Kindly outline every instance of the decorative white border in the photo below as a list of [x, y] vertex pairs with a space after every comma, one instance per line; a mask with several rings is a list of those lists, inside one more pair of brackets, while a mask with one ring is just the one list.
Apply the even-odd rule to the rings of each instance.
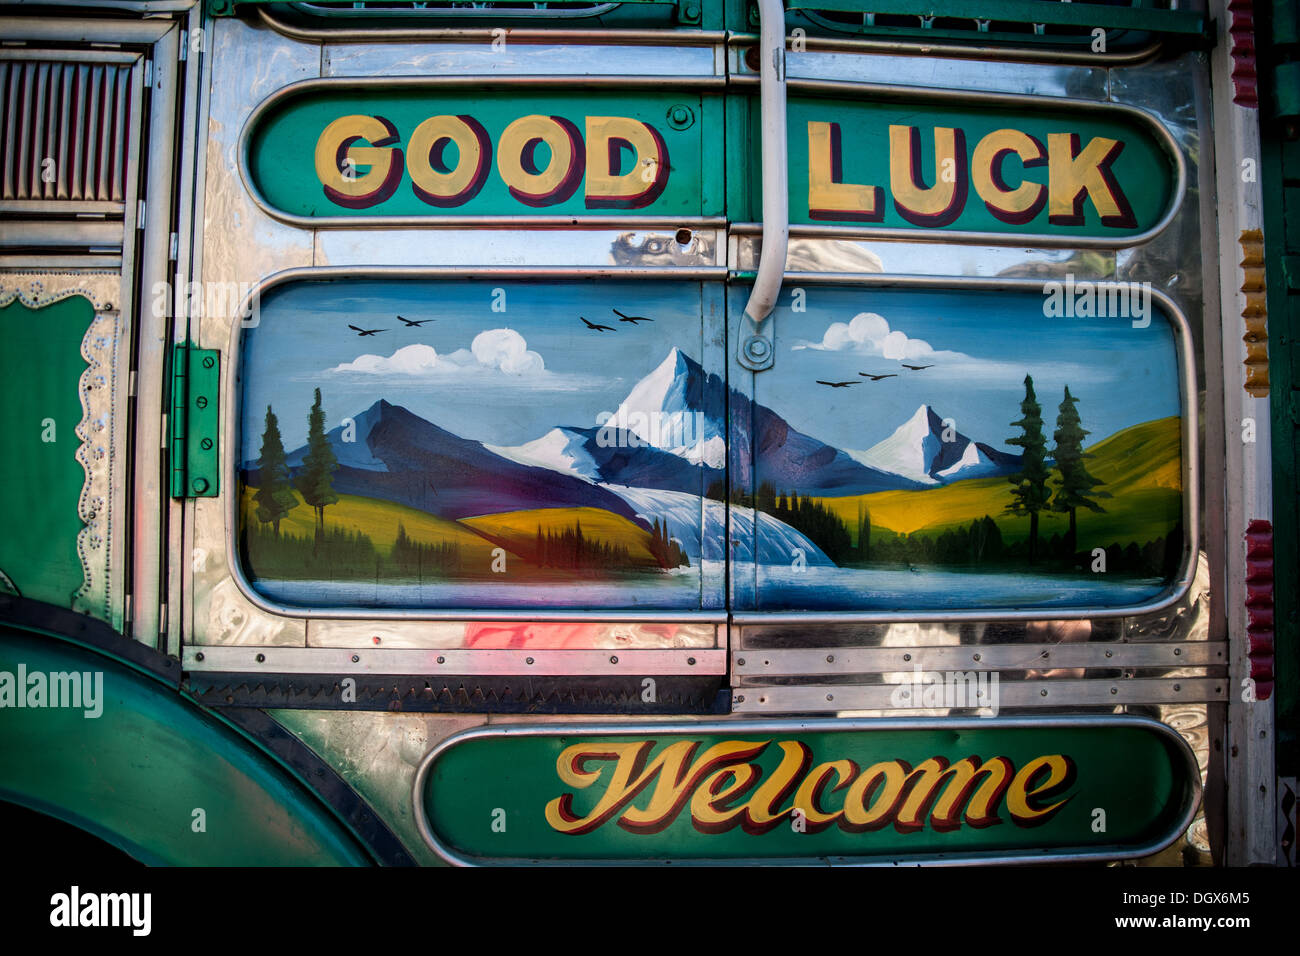
[[119, 272], [34, 271], [17, 273], [0, 273], [0, 307], [16, 300], [33, 310], [79, 295], [89, 300], [96, 312], [83, 337], [80, 352], [87, 365], [79, 378], [78, 391], [84, 415], [74, 431], [81, 442], [75, 456], [85, 474], [77, 511], [84, 527], [78, 533], [77, 548], [83, 571], [83, 585], [70, 596], [73, 608], [116, 624], [112, 601], [112, 573], [114, 569], [114, 519], [119, 509], [111, 491], [121, 428], [116, 412], [119, 396], [118, 363], [121, 323], [116, 304], [120, 299], [123, 278]]

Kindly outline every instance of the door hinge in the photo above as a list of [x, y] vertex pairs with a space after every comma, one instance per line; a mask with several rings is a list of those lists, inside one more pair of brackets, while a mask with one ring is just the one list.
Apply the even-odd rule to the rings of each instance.
[[170, 416], [171, 468], [170, 495], [177, 498], [215, 497], [219, 490], [219, 400], [220, 356], [217, 350], [201, 349], [188, 345], [176, 345], [172, 377], [172, 407]]

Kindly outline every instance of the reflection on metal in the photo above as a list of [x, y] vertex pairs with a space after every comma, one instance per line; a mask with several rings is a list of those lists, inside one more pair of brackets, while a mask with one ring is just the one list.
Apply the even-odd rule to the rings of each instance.
[[763, 231], [759, 268], [744, 311], [743, 327], [738, 338], [738, 360], [743, 367], [757, 372], [771, 367], [775, 356], [770, 316], [779, 294], [785, 269], [789, 229], [789, 186], [786, 117], [786, 89], [783, 5], [779, 0], [759, 0], [758, 7], [761, 23], [761, 40], [757, 48], [760, 64], [761, 136], [760, 140]]
[[[443, 40], [489, 43], [497, 37], [492, 27], [458, 27], [450, 25], [421, 25], [409, 21], [374, 27], [342, 23], [326, 26], [316, 26], [295, 22], [264, 6], [259, 6], [258, 12], [263, 22], [282, 35], [296, 39], [317, 42], [364, 42], [377, 43]], [[600, 28], [582, 29], [568, 24], [552, 29], [522, 27], [509, 29], [509, 43], [610, 43], [648, 45], [713, 45], [725, 42], [728, 34], [723, 31], [690, 29]]]
[[573, 650], [553, 649], [527, 651], [453, 648], [425, 650], [293, 648], [186, 647], [183, 657], [185, 670], [227, 673], [422, 675], [517, 675], [558, 676], [582, 674], [624, 675], [636, 677], [681, 674], [721, 675], [727, 671], [726, 650], [713, 648], [711, 639], [709, 645], [687, 650], [668, 648], [632, 649], [613, 654], [604, 649]]
[[[1227, 701], [1230, 689], [1228, 679], [1219, 678], [1148, 679], [1144, 678], [1076, 680], [1070, 679], [1031, 680], [1024, 679], [1000, 684], [998, 692], [999, 709], [1064, 706], [1075, 707], [1104, 707], [1177, 701], [1198, 702]], [[849, 685], [833, 684], [768, 685], [759, 689], [737, 688], [733, 695], [732, 712], [737, 714], [845, 711], [873, 711], [930, 710], [923, 700], [919, 705], [898, 706], [899, 689], [910, 690], [914, 685], [904, 682], [897, 684]], [[962, 709], [976, 710], [976, 705]]]
[[748, 677], [869, 674], [931, 669], [993, 671], [1019, 671], [1064, 668], [1161, 668], [1203, 666], [1226, 666], [1226, 643], [1194, 642], [1171, 643], [1162, 641], [1138, 644], [1101, 642], [1061, 644], [985, 644], [939, 647], [807, 647], [746, 650], [740, 647], [732, 652], [732, 671], [742, 684]]

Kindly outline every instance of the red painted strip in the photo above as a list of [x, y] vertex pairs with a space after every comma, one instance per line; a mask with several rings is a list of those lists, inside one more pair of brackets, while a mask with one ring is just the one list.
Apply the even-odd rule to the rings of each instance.
[[1274, 566], [1273, 529], [1270, 522], [1257, 519], [1250, 522], [1245, 533], [1246, 559], [1246, 585], [1245, 606], [1247, 610], [1247, 644], [1251, 678], [1255, 683], [1256, 700], [1267, 700], [1272, 695], [1274, 672]]

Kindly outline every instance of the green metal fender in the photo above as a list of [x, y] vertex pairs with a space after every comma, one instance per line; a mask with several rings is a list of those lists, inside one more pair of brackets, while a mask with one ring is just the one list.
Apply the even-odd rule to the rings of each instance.
[[[328, 806], [272, 757], [222, 719], [191, 701], [173, 686], [118, 659], [77, 644], [0, 626], [0, 798], [49, 814], [96, 835], [150, 865], [365, 865], [376, 862], [362, 843], [331, 812]], [[51, 707], [51, 693], [35, 696], [43, 674], [89, 674], [92, 693], [97, 674], [102, 674], [102, 691], [92, 707]], [[21, 667], [27, 688], [17, 687]], [[87, 715], [102, 705], [100, 716]], [[46, 706], [25, 706], [41, 700]]]

